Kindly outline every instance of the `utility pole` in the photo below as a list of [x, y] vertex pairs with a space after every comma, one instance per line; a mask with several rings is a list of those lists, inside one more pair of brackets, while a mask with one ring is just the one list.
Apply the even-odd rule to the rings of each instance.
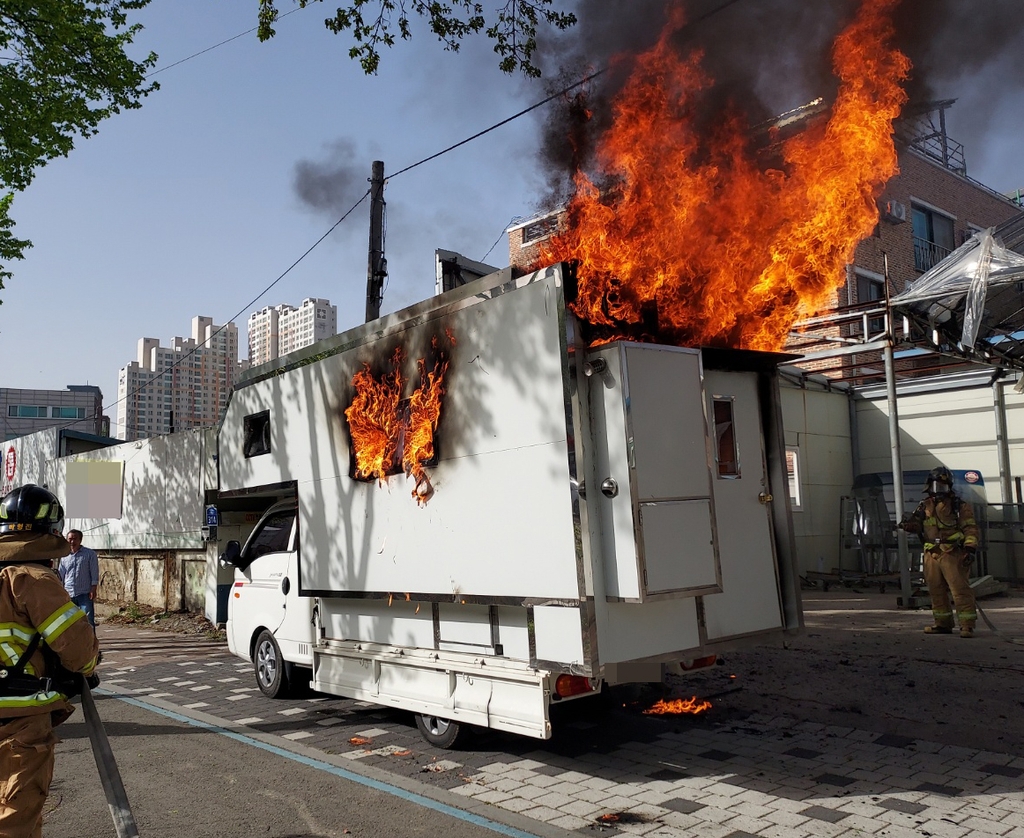
[[365, 323], [379, 318], [383, 292], [383, 283], [387, 273], [384, 251], [384, 217], [385, 203], [383, 199], [384, 177], [384, 163], [380, 161], [373, 161], [370, 194], [370, 215], [366, 310]]

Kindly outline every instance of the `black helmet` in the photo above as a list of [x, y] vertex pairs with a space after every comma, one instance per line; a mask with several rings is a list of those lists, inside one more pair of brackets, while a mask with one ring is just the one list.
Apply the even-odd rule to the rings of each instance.
[[943, 466], [938, 466], [930, 471], [926, 482], [925, 493], [932, 496], [950, 494], [952, 491], [954, 480], [952, 473], [949, 469]]
[[63, 529], [64, 510], [58, 499], [48, 490], [33, 484], [27, 484], [11, 491], [0, 500], [0, 534], [26, 532], [52, 534], [60, 535]]

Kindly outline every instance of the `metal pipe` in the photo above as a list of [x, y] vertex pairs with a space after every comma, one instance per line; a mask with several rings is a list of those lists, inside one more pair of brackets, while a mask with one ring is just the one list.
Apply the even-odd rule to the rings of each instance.
[[[884, 351], [887, 392], [888, 398], [888, 414], [894, 497], [894, 515], [897, 523], [902, 521], [905, 513], [904, 504], [904, 490], [899, 430], [899, 425], [893, 353], [891, 343]], [[902, 598], [903, 607], [910, 608], [911, 590], [908, 539], [904, 529], [897, 529], [897, 546], [899, 561]]]
[[1004, 379], [998, 378], [992, 382], [996, 439], [1001, 495], [1001, 502], [1005, 504], [1012, 504], [1011, 470], [1006, 413], [1005, 393], [1003, 387]]
[[[894, 514], [897, 525], [902, 522], [905, 513], [904, 504], [904, 492], [894, 358], [894, 332], [891, 311], [891, 301], [887, 254], [883, 254], [885, 298], [887, 312], [888, 342], [884, 350], [885, 374], [888, 402], [888, 417], [894, 497]], [[911, 592], [909, 554], [907, 535], [903, 528], [897, 528], [897, 547], [900, 570], [902, 601], [903, 608], [910, 608]]]

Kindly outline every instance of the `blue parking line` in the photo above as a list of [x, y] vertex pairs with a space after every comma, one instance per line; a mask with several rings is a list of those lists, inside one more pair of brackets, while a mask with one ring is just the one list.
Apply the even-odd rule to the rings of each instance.
[[437, 801], [422, 795], [358, 774], [323, 761], [301, 755], [219, 726], [200, 721], [137, 699], [97, 688], [96, 693], [102, 693], [138, 707], [260, 749], [375, 790], [390, 794], [407, 801], [514, 838], [540, 838], [538, 836]]

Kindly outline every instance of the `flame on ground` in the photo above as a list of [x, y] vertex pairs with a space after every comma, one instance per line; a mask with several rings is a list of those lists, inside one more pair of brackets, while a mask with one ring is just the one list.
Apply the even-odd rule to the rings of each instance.
[[598, 142], [598, 178], [615, 186], [602, 190], [585, 173], [577, 174], [575, 195], [568, 205], [565, 229], [542, 250], [542, 263], [579, 259], [579, 294], [572, 309], [591, 326], [594, 344], [620, 338], [767, 350], [781, 349], [795, 320], [827, 305], [833, 292], [842, 284], [857, 243], [871, 233], [879, 218], [876, 202], [886, 181], [898, 171], [891, 127], [907, 97], [900, 86], [909, 73], [910, 62], [892, 46], [893, 28], [889, 17], [899, 0], [863, 0], [856, 18], [834, 41], [832, 59], [840, 90], [827, 116], [791, 138], [779, 141], [775, 165], [765, 167], [748, 127], [735, 113], [721, 118], [710, 137], [697, 137], [690, 117], [714, 82], [701, 68], [701, 52], [682, 57], [671, 47], [671, 37], [685, 22], [677, 8], [655, 47], [637, 58], [630, 77], [615, 103], [613, 125]]
[[[358, 479], [376, 479], [383, 485], [389, 476], [401, 470], [415, 481], [412, 496], [421, 504], [425, 504], [433, 494], [433, 488], [424, 468], [435, 456], [434, 437], [441, 415], [441, 403], [445, 391], [444, 380], [448, 367], [448, 357], [437, 337], [431, 342], [435, 361], [429, 367], [426, 359], [418, 359], [417, 364], [419, 382], [407, 400], [402, 400], [407, 382], [401, 373], [405, 355], [401, 346], [396, 348], [391, 358], [388, 370], [378, 378], [367, 364], [353, 376], [352, 384], [355, 391], [352, 401], [345, 413], [351, 435], [355, 464], [354, 476]], [[445, 333], [450, 347], [456, 343], [451, 331]]]
[[696, 695], [689, 699], [671, 699], [667, 700], [661, 699], [642, 713], [646, 715], [681, 715], [685, 714], [694, 715], [699, 714], [711, 709], [712, 705], [710, 701], [699, 699]]

